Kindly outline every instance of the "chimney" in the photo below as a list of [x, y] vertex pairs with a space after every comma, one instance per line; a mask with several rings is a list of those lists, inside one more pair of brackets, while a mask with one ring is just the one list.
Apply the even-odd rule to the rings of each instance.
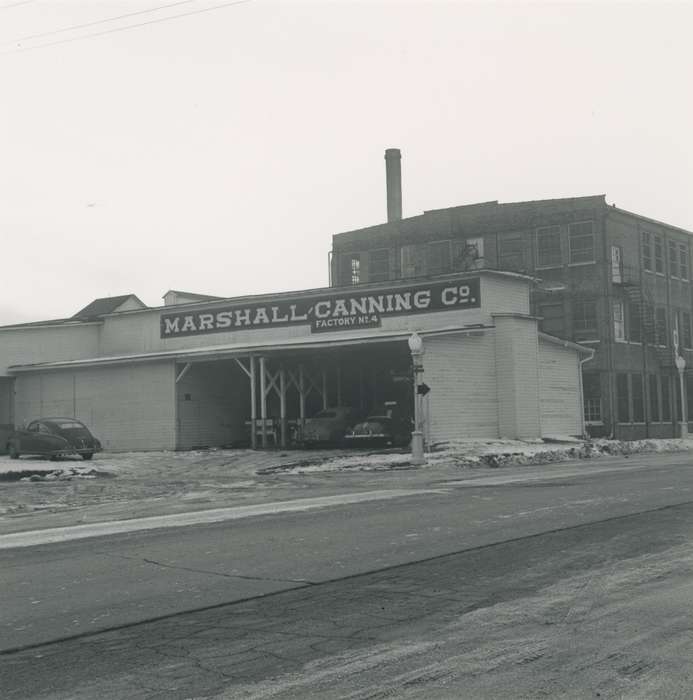
[[387, 222], [398, 221], [402, 219], [402, 203], [401, 180], [401, 153], [399, 149], [393, 148], [385, 150], [386, 172], [387, 210]]

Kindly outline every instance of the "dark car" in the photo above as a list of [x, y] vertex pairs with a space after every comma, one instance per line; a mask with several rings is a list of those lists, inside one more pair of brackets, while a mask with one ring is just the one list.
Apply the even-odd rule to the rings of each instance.
[[399, 446], [406, 445], [411, 438], [412, 425], [411, 419], [399, 412], [394, 402], [387, 402], [384, 407], [364, 420], [358, 423], [345, 433], [345, 444], [352, 446], [366, 445]]
[[330, 444], [341, 443], [346, 429], [354, 420], [353, 410], [349, 407], [333, 407], [322, 410], [312, 417], [305, 420], [305, 426], [303, 430], [301, 442], [307, 445]]
[[52, 460], [62, 456], [81, 455], [84, 460], [90, 460], [95, 452], [102, 451], [101, 443], [90, 432], [84, 424], [73, 418], [42, 418], [31, 422], [24, 428], [15, 431], [10, 437], [7, 444], [7, 451], [12, 459], [17, 459], [21, 454], [49, 456]]

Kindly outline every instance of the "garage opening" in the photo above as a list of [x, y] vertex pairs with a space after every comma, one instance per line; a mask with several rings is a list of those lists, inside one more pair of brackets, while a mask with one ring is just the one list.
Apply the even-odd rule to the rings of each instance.
[[[413, 416], [413, 398], [411, 357], [405, 340], [360, 346], [269, 352], [259, 355], [231, 357], [213, 361], [178, 363], [176, 368], [177, 430], [177, 448], [181, 450], [216, 447], [300, 447], [306, 443], [306, 424], [319, 413], [329, 416], [347, 408], [347, 417], [341, 422], [345, 429], [374, 413], [394, 412], [404, 421]], [[328, 441], [336, 444], [342, 442], [338, 422]]]

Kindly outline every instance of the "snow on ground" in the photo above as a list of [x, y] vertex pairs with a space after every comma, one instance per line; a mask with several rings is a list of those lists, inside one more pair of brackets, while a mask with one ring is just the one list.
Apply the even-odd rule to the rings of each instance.
[[[16, 461], [0, 455], [0, 526], [8, 518], [44, 513], [49, 514], [71, 513], [74, 520], [133, 517], [163, 512], [177, 512], [262, 502], [267, 499], [282, 499], [339, 488], [360, 488], [348, 473], [400, 472], [402, 479], [416, 478], [423, 470], [437, 469], [449, 475], [450, 471], [541, 464], [622, 455], [693, 450], [693, 440], [647, 440], [628, 442], [603, 440], [583, 441], [555, 436], [549, 441], [533, 440], [465, 439], [437, 445], [426, 456], [427, 463], [421, 467], [412, 466], [407, 450], [265, 450], [212, 450], [181, 452], [99, 453], [91, 461], [63, 458], [56, 461], [22, 457]], [[320, 479], [320, 474], [345, 474], [346, 481]]]
[[[567, 436], [554, 436], [544, 439], [520, 440], [498, 439], [463, 439], [435, 445], [432, 451], [426, 454], [426, 468], [450, 463], [460, 467], [498, 467], [502, 466], [540, 464], [580, 459], [588, 459], [611, 455], [627, 455], [649, 453], [687, 451], [693, 449], [693, 440], [670, 439], [630, 441], [598, 440], [586, 441]], [[272, 472], [280, 471], [287, 474], [302, 474], [356, 470], [361, 471], [375, 471], [401, 469], [412, 469], [409, 453], [388, 451], [368, 453], [349, 454], [326, 459], [317, 457], [271, 468]]]

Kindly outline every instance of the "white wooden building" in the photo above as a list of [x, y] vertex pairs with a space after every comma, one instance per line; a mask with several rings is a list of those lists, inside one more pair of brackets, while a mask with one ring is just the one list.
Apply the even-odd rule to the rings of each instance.
[[364, 414], [383, 401], [411, 402], [411, 359], [406, 340], [416, 330], [424, 342], [423, 379], [431, 390], [426, 399], [426, 434], [431, 443], [466, 437], [532, 437], [582, 434], [580, 362], [590, 356], [591, 350], [537, 332], [537, 319], [529, 315], [529, 292], [534, 280], [518, 274], [482, 270], [427, 279], [224, 299], [181, 293], [167, 293], [168, 306], [149, 308], [133, 295], [92, 302], [89, 313], [62, 320], [0, 327], [0, 424], [18, 424], [42, 416], [73, 416], [87, 423], [108, 450], [160, 450], [237, 444], [259, 432], [249, 425], [277, 426], [276, 443], [287, 443], [291, 425], [325, 407], [348, 404]]

